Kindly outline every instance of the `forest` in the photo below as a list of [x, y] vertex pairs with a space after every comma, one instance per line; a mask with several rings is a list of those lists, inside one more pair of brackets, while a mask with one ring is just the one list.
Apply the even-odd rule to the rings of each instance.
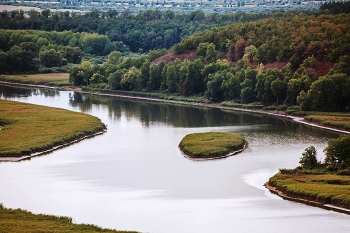
[[184, 39], [173, 47], [173, 52], [179, 56], [186, 54], [195, 54], [193, 59], [176, 60], [165, 62], [160, 59], [154, 60], [156, 51], [152, 51], [147, 55], [131, 59], [124, 59], [119, 52], [112, 52], [108, 57], [108, 61], [101, 65], [94, 65], [85, 60], [80, 66], [74, 67], [70, 72], [71, 81], [77, 85], [89, 85], [95, 87], [117, 90], [145, 92], [158, 92], [176, 95], [193, 96], [205, 96], [210, 101], [231, 104], [239, 103], [244, 104], [257, 103], [267, 106], [278, 106], [285, 109], [291, 106], [302, 110], [345, 111], [349, 110], [350, 91], [350, 33], [350, 14], [337, 14], [336, 15], [298, 16], [282, 19], [264, 19], [253, 22], [241, 24], [234, 24], [197, 33]]
[[185, 14], [181, 14], [170, 11], [149, 10], [135, 14], [127, 10], [120, 12], [114, 10], [110, 10], [106, 12], [95, 10], [82, 14], [75, 12], [52, 12], [48, 9], [40, 12], [33, 10], [26, 13], [21, 10], [9, 11], [4, 11], [0, 12], [0, 28], [5, 29], [19, 30], [19, 29], [62, 32], [65, 31], [94, 33], [107, 36], [112, 43], [116, 44], [118, 51], [124, 52], [129, 50], [133, 52], [141, 52], [141, 53], [164, 48], [169, 48], [173, 45], [180, 42], [184, 38], [194, 33], [215, 27], [235, 23], [249, 22], [268, 17], [279, 18], [285, 17], [289, 15], [302, 14], [306, 15], [312, 13], [308, 11], [303, 12], [295, 11], [278, 11], [266, 13], [243, 13], [217, 14], [219, 13], [206, 14], [201, 11], [195, 11]]
[[[221, 102], [229, 106], [243, 105], [253, 108], [268, 107], [284, 110], [290, 108], [302, 110], [339, 111], [350, 111], [350, 15], [336, 12], [329, 13], [336, 5], [323, 5], [324, 10], [310, 14], [303, 12], [274, 12], [264, 15], [239, 13], [227, 15], [212, 14], [208, 16], [195, 11], [184, 15], [176, 15], [172, 12], [149, 11], [133, 15], [117, 14], [111, 17], [111, 11], [106, 13], [95, 11], [82, 15], [49, 14], [48, 19], [64, 17], [91, 20], [92, 15], [96, 13], [95, 20], [102, 23], [97, 26], [106, 25], [117, 20], [114, 29], [119, 28], [117, 21], [125, 26], [130, 23], [128, 32], [120, 31], [121, 38], [115, 39], [111, 36], [113, 30], [96, 31], [104, 35], [85, 29], [90, 32], [52, 31], [56, 28], [42, 28], [44, 24], [28, 24], [34, 22], [30, 11], [29, 18], [14, 20], [14, 24], [6, 27], [27, 27], [23, 30], [0, 30], [1, 49], [0, 54], [1, 73], [20, 71], [37, 71], [39, 67], [54, 67], [69, 63], [80, 64], [69, 68], [70, 80], [74, 85], [104, 90], [117, 90], [144, 93], [159, 93], [187, 97], [196, 96], [203, 97], [212, 102]], [[158, 47], [149, 42], [145, 48], [138, 42], [146, 38], [142, 33], [135, 36], [135, 40], [124, 40], [130, 33], [134, 33], [142, 22], [145, 30], [164, 32], [175, 29], [175, 35], [168, 38], [177, 39], [165, 44], [166, 34], [160, 36], [162, 42]], [[107, 56], [106, 61], [100, 65], [82, 58], [90, 54]], [[149, 51], [135, 58], [122, 56], [126, 46], [132, 50]], [[37, 29], [44, 29], [48, 31], [27, 30], [31, 25], [37, 25]], [[168, 25], [167, 19], [176, 24], [179, 28]], [[166, 25], [170, 27], [164, 30], [154, 25]], [[37, 18], [45, 22], [42, 11]], [[195, 29], [190, 32], [186, 28], [189, 24]], [[218, 22], [227, 26], [214, 27]], [[202, 24], [210, 28], [206, 30], [204, 26], [200, 29]], [[172, 46], [170, 50], [160, 49]], [[3, 17], [13, 17], [9, 13]], [[241, 16], [236, 21], [235, 16]], [[216, 21], [215, 17], [222, 19]], [[68, 26], [63, 30], [69, 30]]]

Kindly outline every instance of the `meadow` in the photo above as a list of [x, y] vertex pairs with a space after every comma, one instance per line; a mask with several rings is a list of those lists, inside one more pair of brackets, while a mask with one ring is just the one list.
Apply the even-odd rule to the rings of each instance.
[[85, 136], [90, 135], [105, 129], [105, 125], [98, 118], [87, 114], [79, 113], [62, 109], [53, 108], [18, 102], [5, 100], [0, 99], [0, 126], [2, 127], [0, 131], [0, 157], [17, 157], [45, 150], [79, 138]]
[[47, 73], [43, 74], [26, 74], [6, 75], [2, 75], [0, 76], [0, 80], [10, 82], [12, 82], [30, 84], [40, 85], [57, 86], [68, 86], [70, 85], [69, 78], [69, 74], [67, 73]]
[[195, 133], [186, 135], [182, 140], [179, 145], [180, 149], [187, 155], [192, 158], [212, 158], [224, 156], [229, 153], [244, 148], [245, 141], [243, 137], [239, 135], [234, 133], [224, 132], [207, 132], [205, 133]]
[[80, 224], [75, 224], [72, 222], [72, 218], [68, 217], [56, 216], [40, 214], [34, 214], [25, 210], [5, 208], [1, 203], [0, 206], [0, 232], [23, 233], [40, 233], [38, 232], [47, 233], [74, 233], [78, 232], [85, 233], [101, 233], [99, 232], [108, 233], [133, 233], [130, 231], [120, 231], [109, 229], [104, 229], [94, 225]]
[[349, 130], [350, 130], [350, 113], [336, 113], [328, 112], [330, 113], [320, 112], [309, 112], [308, 115], [304, 117], [305, 120], [326, 126], [327, 126], [340, 129]]
[[296, 198], [301, 198], [326, 204], [331, 204], [342, 207], [346, 208], [350, 208], [350, 176], [343, 176], [335, 174], [284, 174], [278, 173], [269, 179], [268, 184], [276, 188], [289, 196]]

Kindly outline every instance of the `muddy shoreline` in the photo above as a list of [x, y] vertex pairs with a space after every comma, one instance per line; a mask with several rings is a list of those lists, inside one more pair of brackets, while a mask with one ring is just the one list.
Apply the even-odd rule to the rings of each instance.
[[330, 204], [325, 204], [317, 201], [305, 199], [303, 198], [296, 198], [289, 195], [279, 190], [273, 186], [269, 185], [267, 181], [264, 185], [270, 192], [279, 196], [286, 200], [297, 202], [312, 206], [317, 207], [324, 209], [333, 211], [350, 215], [350, 209]]
[[58, 145], [44, 150], [35, 152], [28, 155], [18, 156], [14, 156], [0, 157], [0, 162], [18, 162], [23, 160], [27, 160], [32, 158], [38, 156], [44, 155], [52, 152], [56, 150], [70, 145], [76, 143], [85, 139], [94, 137], [102, 134], [106, 132], [107, 131], [106, 129], [101, 131], [100, 131], [77, 138]]

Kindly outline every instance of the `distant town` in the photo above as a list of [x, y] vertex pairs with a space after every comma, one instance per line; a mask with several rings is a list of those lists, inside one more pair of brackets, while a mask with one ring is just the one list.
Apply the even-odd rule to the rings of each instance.
[[26, 10], [31, 9], [39, 10], [44, 9], [49, 9], [53, 11], [74, 11], [83, 12], [95, 10], [104, 11], [114, 10], [121, 12], [128, 10], [135, 13], [150, 10], [155, 10], [157, 9], [163, 11], [170, 10], [176, 12], [196, 11], [197, 10], [210, 13], [252, 12], [261, 13], [276, 10], [317, 10], [324, 2], [335, 2], [333, 1], [301, 0], [222, 0], [218, 1], [204, 0], [191, 1], [157, 0], [93, 0], [74, 0], [46, 1], [36, 0], [31, 1], [17, 0], [0, 0], [0, 11], [25, 7]]

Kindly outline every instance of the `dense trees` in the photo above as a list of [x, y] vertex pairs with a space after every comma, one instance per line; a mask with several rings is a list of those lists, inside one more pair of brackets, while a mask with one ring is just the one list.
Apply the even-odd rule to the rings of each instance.
[[79, 64], [82, 60], [84, 54], [101, 55], [107, 55], [117, 48], [116, 44], [111, 42], [108, 37], [96, 34], [82, 33], [74, 33], [70, 31], [58, 32], [50, 32], [26, 30], [0, 30], [0, 47], [1, 51], [0, 60], [1, 72], [34, 72], [38, 71], [40, 65], [44, 67], [49, 67], [60, 66], [69, 63]]
[[317, 152], [314, 146], [309, 146], [311, 147], [306, 148], [304, 152], [303, 151], [302, 156], [300, 159], [299, 163], [300, 163], [302, 168], [311, 169], [317, 167], [320, 163], [317, 159]]
[[[285, 17], [286, 15], [307, 14], [303, 12], [272, 12], [264, 14], [252, 13], [210, 14], [205, 14], [200, 11], [196, 11], [185, 14], [177, 14], [172, 11], [149, 10], [134, 14], [127, 10], [123, 12], [118, 12], [115, 10], [110, 10], [106, 12], [95, 10], [83, 14], [66, 12], [53, 12], [48, 9], [39, 12], [32, 10], [28, 13], [28, 17], [24, 17], [24, 11], [0, 12], [0, 28], [7, 29], [25, 29], [62, 32], [65, 31], [95, 33], [106, 36], [112, 43], [100, 50], [96, 50], [99, 46], [106, 38], [98, 36], [91, 47], [96, 54], [101, 53], [107, 54], [112, 51], [110, 47], [114, 45], [118, 51], [125, 51], [129, 49], [133, 52], [146, 52], [163, 48], [169, 48], [191, 34], [218, 26], [229, 24], [236, 22], [246, 22], [268, 17]], [[73, 36], [65, 45], [73, 47], [78, 46]], [[86, 52], [85, 48], [80, 48]]]
[[[275, 12], [262, 16], [241, 14], [243, 21], [260, 18], [264, 19], [249, 23], [232, 24], [223, 27], [206, 30], [214, 25], [226, 24], [230, 21], [239, 21], [236, 14], [224, 15], [205, 15], [199, 11], [179, 16], [173, 12], [148, 11], [137, 14], [132, 14], [126, 11], [121, 13], [110, 11], [104, 14], [96, 10], [83, 15], [57, 14], [47, 11], [40, 13], [31, 11], [28, 19], [21, 17], [20, 12], [14, 13], [16, 19], [13, 24], [2, 24], [14, 18], [9, 14], [1, 13], [0, 27], [8, 27], [23, 26], [37, 19], [46, 23], [56, 19], [55, 30], [64, 30], [75, 25], [76, 31], [49, 32], [26, 30], [0, 30], [0, 72], [23, 71], [36, 71], [40, 65], [48, 67], [69, 63], [81, 63], [83, 54], [101, 55], [108, 56], [107, 62], [97, 65], [85, 61], [80, 65], [70, 70], [70, 79], [74, 85], [89, 85], [118, 90], [152, 92], [162, 92], [179, 95], [196, 95], [205, 96], [212, 101], [230, 101], [247, 104], [258, 102], [264, 105], [283, 105], [288, 106], [299, 105], [302, 110], [345, 111], [350, 109], [350, 55], [350, 14], [329, 15], [325, 14], [304, 16], [301, 12], [281, 13]], [[164, 50], [149, 50], [153, 48], [169, 47], [183, 39], [173, 47], [173, 51], [183, 57], [182, 53], [189, 51], [196, 56], [190, 60], [175, 60], [167, 63], [154, 60], [164, 54]], [[147, 55], [131, 58], [122, 57], [123, 51], [127, 50], [126, 45], [133, 51], [144, 52], [149, 51]], [[97, 32], [101, 34], [87, 33], [82, 31]], [[44, 26], [39, 23], [40, 27], [53, 27], [50, 25]]]
[[[110, 54], [107, 63], [99, 66], [106, 70], [105, 77], [108, 77], [109, 88], [131, 91], [162, 92], [186, 96], [193, 95], [205, 96], [211, 101], [217, 102], [226, 101], [233, 101], [237, 103], [247, 104], [258, 102], [266, 106], [279, 105], [285, 109], [289, 106], [298, 105], [303, 110], [341, 111], [350, 110], [350, 82], [349, 75], [350, 57], [348, 53], [349, 42], [347, 34], [337, 33], [350, 30], [349, 15], [322, 15], [317, 17], [313, 16], [288, 18], [283, 20], [268, 19], [246, 24], [236, 24], [196, 34], [185, 39], [180, 43], [174, 46], [174, 51], [196, 50], [189, 53], [196, 54], [197, 59], [191, 61], [177, 59], [167, 63], [153, 63], [158, 52], [152, 51], [147, 55], [134, 58], [123, 59], [115, 52]], [[278, 43], [288, 47], [275, 47]], [[333, 58], [336, 54], [340, 55], [337, 59]], [[306, 30], [313, 33], [304, 34]], [[322, 33], [329, 34], [324, 37]], [[336, 32], [337, 38], [333, 37]]]
[[343, 135], [338, 138], [329, 140], [328, 145], [325, 149], [326, 155], [325, 162], [326, 164], [335, 165], [341, 165], [344, 167], [349, 167], [350, 165], [350, 136], [346, 135]]

